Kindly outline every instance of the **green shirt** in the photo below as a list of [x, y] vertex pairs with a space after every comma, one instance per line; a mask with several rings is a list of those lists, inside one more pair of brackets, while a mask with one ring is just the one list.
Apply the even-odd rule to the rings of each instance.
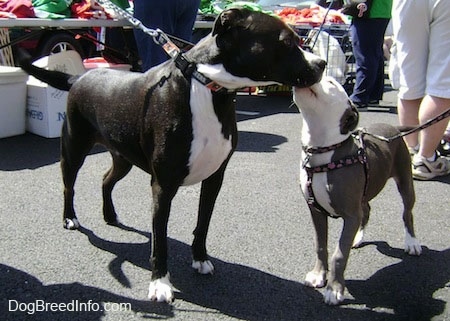
[[391, 12], [392, 8], [393, 0], [373, 0], [372, 3], [369, 16], [371, 18], [391, 18]]

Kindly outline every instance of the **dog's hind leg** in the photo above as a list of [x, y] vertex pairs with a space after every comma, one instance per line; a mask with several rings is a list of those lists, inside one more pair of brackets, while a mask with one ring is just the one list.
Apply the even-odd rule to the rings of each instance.
[[68, 131], [68, 123], [66, 119], [63, 125], [61, 139], [61, 160], [60, 162], [64, 187], [64, 199], [63, 222], [64, 229], [76, 229], [80, 226], [76, 216], [73, 204], [74, 194], [74, 186], [77, 174], [83, 163], [85, 158], [94, 144], [94, 140], [89, 133], [89, 126], [86, 126], [83, 130], [83, 134], [79, 136], [73, 135], [75, 133]]
[[414, 228], [413, 215], [412, 211], [415, 201], [415, 195], [412, 177], [410, 172], [409, 172], [394, 178], [396, 182], [398, 190], [401, 196], [403, 203], [404, 208], [403, 213], [403, 219], [405, 227], [405, 252], [411, 255], [421, 255], [422, 249], [420, 243], [415, 236]]
[[104, 219], [108, 224], [115, 225], [118, 223], [117, 216], [112, 200], [112, 191], [116, 183], [127, 175], [132, 168], [132, 164], [119, 155], [118, 155], [111, 151], [112, 159], [112, 165], [111, 167], [104, 176], [102, 189], [103, 195], [103, 213]]
[[215, 173], [203, 181], [202, 181], [200, 198], [197, 224], [193, 233], [194, 235], [194, 239], [192, 245], [192, 249], [193, 261], [192, 266], [199, 274], [212, 274], [214, 271], [214, 267], [208, 258], [206, 247], [206, 240], [212, 213], [218, 195], [222, 185], [226, 165], [226, 161]]
[[352, 245], [356, 234], [361, 224], [362, 213], [362, 209], [359, 209], [357, 214], [348, 215], [344, 219], [344, 224], [338, 245], [332, 257], [331, 268], [327, 288], [324, 294], [325, 303], [332, 305], [338, 304], [344, 300], [344, 292], [345, 286], [344, 273]]
[[326, 277], [328, 269], [328, 219], [327, 215], [310, 206], [310, 209], [313, 223], [315, 230], [315, 242], [316, 260], [314, 268], [309, 272], [307, 274], [305, 278], [305, 285], [312, 287], [318, 288], [326, 286]]

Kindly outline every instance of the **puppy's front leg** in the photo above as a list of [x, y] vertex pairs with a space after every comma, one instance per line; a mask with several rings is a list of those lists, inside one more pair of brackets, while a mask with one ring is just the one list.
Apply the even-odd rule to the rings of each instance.
[[350, 252], [356, 234], [361, 224], [361, 218], [362, 214], [361, 210], [357, 216], [348, 216], [344, 217], [344, 224], [340, 239], [332, 258], [329, 280], [324, 296], [325, 303], [332, 305], [338, 304], [344, 300], [344, 292], [345, 286], [344, 273]]
[[152, 252], [151, 256], [152, 270], [152, 275], [148, 295], [151, 301], [165, 302], [171, 303], [174, 299], [174, 296], [171, 283], [170, 283], [167, 265], [167, 227], [171, 204], [171, 202], [177, 191], [177, 187], [163, 187], [153, 180], [152, 184], [153, 204], [152, 239]]
[[318, 288], [320, 287], [324, 287], [326, 283], [326, 276], [328, 269], [328, 252], [327, 248], [328, 240], [328, 217], [323, 213], [310, 206], [310, 210], [315, 230], [315, 239], [316, 261], [315, 266], [313, 270], [307, 273], [305, 280], [305, 285]]
[[193, 233], [194, 235], [194, 239], [192, 245], [192, 250], [193, 260], [192, 267], [201, 274], [212, 274], [214, 271], [214, 267], [208, 258], [206, 247], [206, 239], [212, 214], [216, 200], [222, 185], [226, 165], [226, 161], [215, 173], [203, 181], [202, 180], [197, 224]]

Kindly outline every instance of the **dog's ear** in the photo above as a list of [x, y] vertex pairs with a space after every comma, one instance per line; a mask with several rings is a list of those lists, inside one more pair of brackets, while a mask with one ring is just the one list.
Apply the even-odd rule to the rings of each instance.
[[233, 9], [229, 9], [222, 12], [218, 17], [215, 22], [212, 34], [214, 35], [223, 33], [224, 31], [228, 30], [233, 27], [239, 25], [243, 20], [243, 11], [235, 8]]
[[357, 109], [350, 100], [349, 102], [349, 106], [345, 111], [341, 118], [340, 123], [340, 133], [344, 135], [345, 134], [347, 134], [355, 129], [358, 124], [359, 120], [359, 114]]

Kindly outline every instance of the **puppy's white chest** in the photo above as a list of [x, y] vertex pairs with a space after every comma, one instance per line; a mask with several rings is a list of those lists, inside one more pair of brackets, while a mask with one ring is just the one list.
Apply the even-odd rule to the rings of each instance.
[[[313, 196], [315, 202], [328, 212], [331, 216], [338, 216], [334, 209], [331, 205], [330, 193], [329, 188], [326, 172], [312, 174], [312, 179], [310, 183], [308, 179], [308, 174], [305, 168], [303, 168], [303, 160], [302, 162], [300, 172], [300, 182], [303, 193], [307, 199]], [[315, 155], [316, 161], [309, 164], [311, 166], [316, 166], [320, 164], [325, 164], [331, 162], [331, 156], [327, 155]], [[311, 189], [314, 195], [310, 195]], [[303, 154], [302, 159], [305, 159]]]
[[222, 125], [219, 121], [214, 111], [214, 107], [212, 101], [212, 95], [209, 89], [199, 83], [193, 79], [191, 87], [191, 96], [190, 105], [192, 116], [193, 139], [191, 145], [189, 164], [189, 173], [183, 181], [183, 185], [190, 185], [195, 184], [205, 179], [214, 173], [218, 169], [228, 156], [232, 148], [231, 140], [231, 136], [227, 140], [222, 133]]

